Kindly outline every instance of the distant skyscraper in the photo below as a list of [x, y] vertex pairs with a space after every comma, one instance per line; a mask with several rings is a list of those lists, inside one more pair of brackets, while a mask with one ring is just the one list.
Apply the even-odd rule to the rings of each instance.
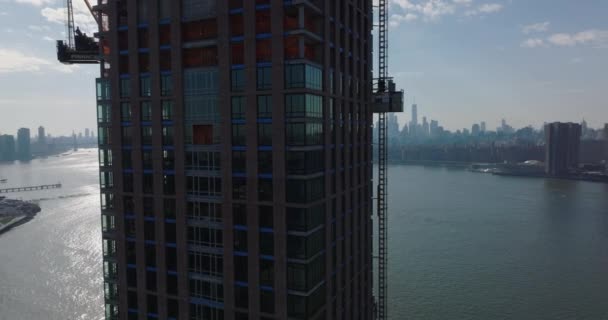
[[45, 145], [46, 143], [46, 137], [45, 128], [42, 126], [41, 125], [38, 129], [38, 143], [41, 145]]
[[430, 136], [435, 137], [439, 135], [439, 126], [438, 121], [435, 120], [431, 120], [430, 125]]
[[608, 140], [608, 123], [607, 124], [606, 123], [604, 127], [603, 134], [604, 140]]
[[0, 135], [0, 161], [14, 161], [16, 158], [16, 153], [14, 136], [12, 135]]
[[418, 111], [417, 104], [413, 104], [411, 113], [412, 111], [410, 126], [410, 134], [415, 136], [417, 134], [418, 122]]
[[486, 132], [486, 123], [484, 120], [482, 123], [481, 121], [480, 128], [481, 132], [484, 133]]
[[480, 132], [481, 132], [481, 128], [479, 124], [474, 124], [472, 127], [471, 132], [473, 136], [479, 136]]
[[423, 117], [422, 130], [422, 134], [423, 136], [427, 136], [430, 135], [430, 127], [428, 122], [426, 116]]
[[582, 126], [574, 123], [557, 123], [546, 124], [545, 129], [546, 151], [546, 173], [553, 176], [560, 176], [567, 175], [570, 170], [578, 167], [580, 142], [582, 130]]
[[88, 138], [90, 137], [90, 130], [89, 128], [85, 128], [85, 137]]
[[31, 151], [30, 146], [31, 142], [30, 135], [30, 129], [26, 128], [20, 128], [18, 131], [17, 137], [18, 159], [22, 161], [26, 161], [31, 160]]
[[388, 127], [388, 131], [387, 134], [389, 138], [395, 138], [399, 136], [399, 132], [400, 128], [398, 120], [398, 118], [395, 113], [389, 113], [388, 115], [388, 119], [387, 123]]

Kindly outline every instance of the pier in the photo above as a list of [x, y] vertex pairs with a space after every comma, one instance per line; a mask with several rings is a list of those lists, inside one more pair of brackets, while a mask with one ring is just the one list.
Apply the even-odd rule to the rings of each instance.
[[61, 183], [56, 183], [58, 184], [44, 185], [37, 186], [21, 187], [20, 187], [0, 189], [0, 194], [3, 193], [22, 192], [33, 191], [49, 189], [54, 189], [61, 188]]

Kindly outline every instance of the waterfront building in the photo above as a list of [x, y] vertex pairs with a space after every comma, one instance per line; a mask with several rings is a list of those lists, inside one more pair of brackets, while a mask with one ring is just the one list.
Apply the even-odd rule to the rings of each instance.
[[101, 1], [95, 8], [106, 22], [100, 31], [103, 57], [101, 75], [97, 82], [105, 300], [106, 319], [373, 319], [372, 281], [371, 131], [372, 37], [372, 1], [242, 1], [161, 0], [147, 1]]
[[16, 160], [16, 155], [15, 140], [13, 135], [0, 135], [0, 161], [12, 161]]
[[546, 153], [545, 159], [546, 165], [546, 174], [554, 176], [561, 176], [568, 175], [572, 169], [578, 169], [579, 159], [579, 153], [582, 128], [580, 124], [570, 123], [563, 123], [557, 122], [545, 125], [545, 141], [546, 145], [545, 149]]
[[30, 129], [26, 128], [19, 128], [17, 136], [17, 156], [18, 160], [23, 161], [28, 161], [32, 159], [31, 152], [31, 146]]
[[41, 125], [38, 129], [38, 144], [42, 146], [46, 145], [46, 137], [45, 128], [42, 126]]

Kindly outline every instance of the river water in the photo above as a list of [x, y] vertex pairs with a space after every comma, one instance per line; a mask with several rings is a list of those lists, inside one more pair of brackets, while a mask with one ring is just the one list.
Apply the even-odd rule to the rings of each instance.
[[[608, 185], [583, 182], [503, 177], [468, 172], [460, 169], [414, 166], [391, 166], [389, 170], [389, 235], [389, 313], [391, 319], [453, 319], [482, 320], [495, 319], [600, 320], [608, 318]], [[0, 176], [10, 180], [0, 187], [62, 183], [61, 189], [10, 195], [21, 199], [39, 199], [42, 210], [35, 219], [0, 236], [0, 319], [94, 319], [103, 319], [103, 302], [98, 183], [96, 150], [88, 149], [64, 156], [32, 161], [28, 164], [0, 165]]]

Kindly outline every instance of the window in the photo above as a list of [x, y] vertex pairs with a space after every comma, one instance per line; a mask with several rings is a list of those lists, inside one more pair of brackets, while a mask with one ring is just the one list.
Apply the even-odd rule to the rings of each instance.
[[170, 74], [162, 74], [160, 78], [161, 78], [161, 96], [170, 96], [173, 94], [173, 90], [172, 75]]
[[141, 121], [145, 121], [145, 122], [153, 120], [152, 119], [152, 106], [150, 102], [148, 101], [142, 101], [140, 107], [141, 105]]
[[268, 90], [272, 88], [272, 68], [268, 66], [269, 67], [258, 67], [257, 70], [257, 89], [260, 90]]
[[258, 182], [258, 197], [259, 201], [273, 201], [273, 180], [271, 179], [259, 179]]
[[171, 126], [163, 126], [162, 131], [162, 142], [164, 146], [169, 146], [173, 145], [174, 141], [174, 128]]
[[114, 216], [110, 215], [102, 215], [102, 231], [105, 232], [110, 232], [114, 231], [116, 227], [115, 218]]
[[289, 94], [285, 96], [286, 117], [297, 118], [323, 118], [323, 100], [321, 96], [314, 95], [308, 94]]
[[235, 281], [243, 282], [247, 282], [248, 280], [248, 257], [244, 256], [235, 256], [234, 259], [234, 264], [235, 268], [234, 270], [235, 274], [234, 279], [235, 277]]
[[207, 221], [214, 222], [222, 222], [222, 205], [217, 203], [205, 202], [187, 202], [187, 218], [190, 219]]
[[219, 152], [207, 151], [186, 151], [186, 170], [213, 171], [219, 171], [221, 167], [221, 161]]
[[97, 107], [98, 117], [98, 122], [99, 124], [111, 122], [111, 104], [107, 103], [99, 103]]
[[152, 170], [153, 168], [153, 158], [152, 151], [150, 150], [142, 150], [142, 166], [144, 170]]
[[292, 208], [288, 207], [286, 211], [286, 215], [287, 227], [288, 231], [308, 232], [312, 230], [325, 223], [325, 206], [326, 205], [322, 204], [315, 207], [307, 208]]
[[[217, 1], [209, 1], [189, 0], [181, 0], [181, 4], [183, 15], [183, 20], [199, 20], [204, 19], [215, 16], [217, 13]], [[205, 318], [204, 316], [200, 318]]]
[[199, 246], [209, 247], [214, 248], [219, 248], [223, 246], [222, 235], [222, 230], [209, 228], [205, 227], [198, 227], [188, 226], [188, 244]]
[[285, 70], [285, 83], [287, 89], [296, 88], [304, 88], [316, 90], [322, 90], [322, 71], [320, 68], [307, 64], [287, 64]]
[[287, 284], [289, 290], [295, 290], [305, 292], [307, 292], [324, 280], [325, 274], [325, 255], [321, 255], [308, 264], [293, 263], [289, 263], [287, 267]]
[[165, 174], [164, 176], [163, 174], [163, 191], [165, 195], [174, 195], [175, 193], [175, 176], [173, 175], [169, 175]]
[[233, 14], [235, 15], [230, 15], [230, 33], [231, 37], [242, 36], [244, 33], [244, 28], [243, 15], [241, 14]]
[[154, 178], [152, 174], [144, 174], [142, 179], [143, 191], [146, 194], [152, 194], [154, 191]]
[[140, 96], [145, 97], [150, 97], [151, 95], [151, 77], [149, 76], [140, 76]]
[[175, 199], [164, 199], [163, 204], [164, 219], [175, 219], [176, 217], [176, 203]]
[[[246, 309], [248, 308], [248, 301], [249, 297], [248, 292], [248, 287], [244, 287], [236, 285], [234, 289], [235, 291], [235, 304], [237, 308], [241, 308]], [[235, 318], [235, 320], [249, 320], [248, 314], [244, 314], [240, 313], [242, 314], [236, 315], [242, 317], [240, 318]]]
[[203, 275], [219, 277], [223, 275], [223, 256], [216, 254], [200, 252], [188, 252], [188, 260], [189, 272], [197, 273]]
[[204, 196], [217, 197], [221, 196], [221, 178], [217, 177], [197, 177], [187, 176], [187, 194], [194, 196]]
[[132, 151], [130, 150], [122, 150], [122, 163], [123, 169], [132, 169]]
[[265, 313], [269, 313], [271, 314], [275, 312], [274, 293], [273, 291], [268, 291], [262, 290], [260, 293], [260, 311]]
[[287, 173], [293, 175], [305, 175], [317, 173], [324, 171], [325, 163], [325, 155], [324, 150], [314, 150], [310, 151], [287, 151]]
[[232, 154], [232, 171], [236, 173], [246, 173], [246, 152], [242, 151], [233, 151]]
[[173, 120], [173, 103], [174, 102], [165, 100], [166, 101], [162, 101], [162, 120], [165, 121], [169, 121]]
[[153, 140], [152, 133], [152, 127], [148, 126], [144, 126], [141, 130], [141, 134], [142, 144], [145, 145], [152, 145]]
[[223, 284], [204, 280], [194, 279], [190, 279], [189, 283], [190, 285], [190, 297], [201, 298], [213, 301], [222, 302], [224, 297], [223, 296]]
[[130, 79], [128, 78], [121, 78], [120, 81], [120, 97], [123, 98], [130, 97], [131, 93], [130, 83]]
[[272, 146], [272, 124], [266, 123], [259, 123], [258, 126], [258, 145], [263, 146]]
[[241, 41], [236, 43], [232, 43], [231, 46], [231, 64], [234, 65], [240, 65], [244, 64], [244, 45]]
[[121, 105], [121, 121], [126, 122], [132, 121], [132, 113], [131, 104], [127, 102], [123, 102], [119, 105]]
[[258, 154], [258, 174], [272, 174], [273, 172], [273, 152], [271, 151], [259, 151]]
[[126, 192], [133, 192], [134, 186], [134, 184], [133, 179], [134, 181], [133, 174], [131, 173], [123, 173], [123, 191]]
[[320, 178], [308, 179], [288, 179], [287, 184], [287, 202], [303, 203], [316, 201], [322, 199], [324, 195], [325, 189], [324, 181], [324, 177], [318, 177]]
[[259, 240], [260, 254], [263, 255], [273, 256], [274, 254], [274, 234], [271, 232], [260, 232], [259, 235]]
[[233, 223], [234, 225], [247, 226], [247, 209], [246, 205], [240, 204], [234, 204], [233, 207]]
[[112, 150], [110, 149], [99, 149], [99, 162], [101, 167], [111, 167], [112, 165]]
[[206, 68], [204, 69], [196, 69], [184, 70], [184, 95], [187, 96], [201, 95], [216, 94], [218, 90], [218, 68]]
[[234, 251], [247, 252], [248, 248], [247, 230], [234, 230]]
[[271, 19], [270, 10], [260, 10], [256, 11], [256, 34], [260, 34], [269, 33], [271, 32]]
[[[121, 131], [122, 144], [125, 145], [131, 145], [133, 144], [132, 127], [128, 126], [124, 126], [126, 127], [122, 127]], [[101, 134], [101, 129], [100, 132]]]
[[232, 97], [231, 101], [232, 119], [233, 120], [241, 120], [245, 119], [245, 97], [241, 96], [236, 96], [238, 97]]
[[301, 122], [293, 122], [286, 125], [287, 137], [287, 144], [294, 146], [321, 145], [323, 144], [323, 123]]
[[269, 39], [261, 39], [256, 41], [256, 60], [258, 63], [263, 62], [270, 62], [272, 59], [272, 41]]
[[325, 294], [326, 296], [325, 286], [322, 286], [309, 296], [305, 296], [295, 295], [289, 294], [287, 300], [287, 305], [288, 317], [292, 318], [303, 319], [309, 319], [321, 309], [325, 301]]
[[270, 260], [261, 259], [260, 262], [260, 285], [265, 286], [274, 287], [274, 261]]
[[272, 117], [272, 96], [268, 95], [259, 95], [261, 96], [257, 96], [257, 106], [258, 118], [269, 119], [273, 118]]
[[259, 206], [259, 212], [258, 210], [259, 220], [259, 224], [260, 228], [267, 228], [272, 229], [274, 225], [274, 216], [273, 207], [271, 206]]
[[233, 178], [233, 199], [240, 200], [246, 200], [247, 196], [247, 185], [246, 181], [248, 181], [244, 178]]
[[175, 168], [175, 158], [174, 151], [172, 150], [163, 150], [163, 170], [174, 170]]
[[288, 235], [287, 244], [287, 252], [288, 258], [293, 259], [307, 260], [312, 258], [324, 249], [325, 245], [325, 229], [321, 228], [312, 234], [307, 236]]
[[234, 92], [240, 92], [244, 90], [245, 86], [245, 70], [243, 69], [233, 69], [231, 73], [231, 90]]
[[235, 146], [244, 146], [246, 143], [246, 134], [245, 125], [241, 124], [233, 124], [232, 127], [232, 145]]
[[111, 99], [111, 93], [110, 89], [111, 87], [109, 79], [103, 79], [99, 78], [97, 79], [96, 80], [96, 88], [97, 100], [107, 100]]
[[191, 319], [219, 320], [224, 320], [224, 310], [204, 305], [190, 304], [190, 313]]

